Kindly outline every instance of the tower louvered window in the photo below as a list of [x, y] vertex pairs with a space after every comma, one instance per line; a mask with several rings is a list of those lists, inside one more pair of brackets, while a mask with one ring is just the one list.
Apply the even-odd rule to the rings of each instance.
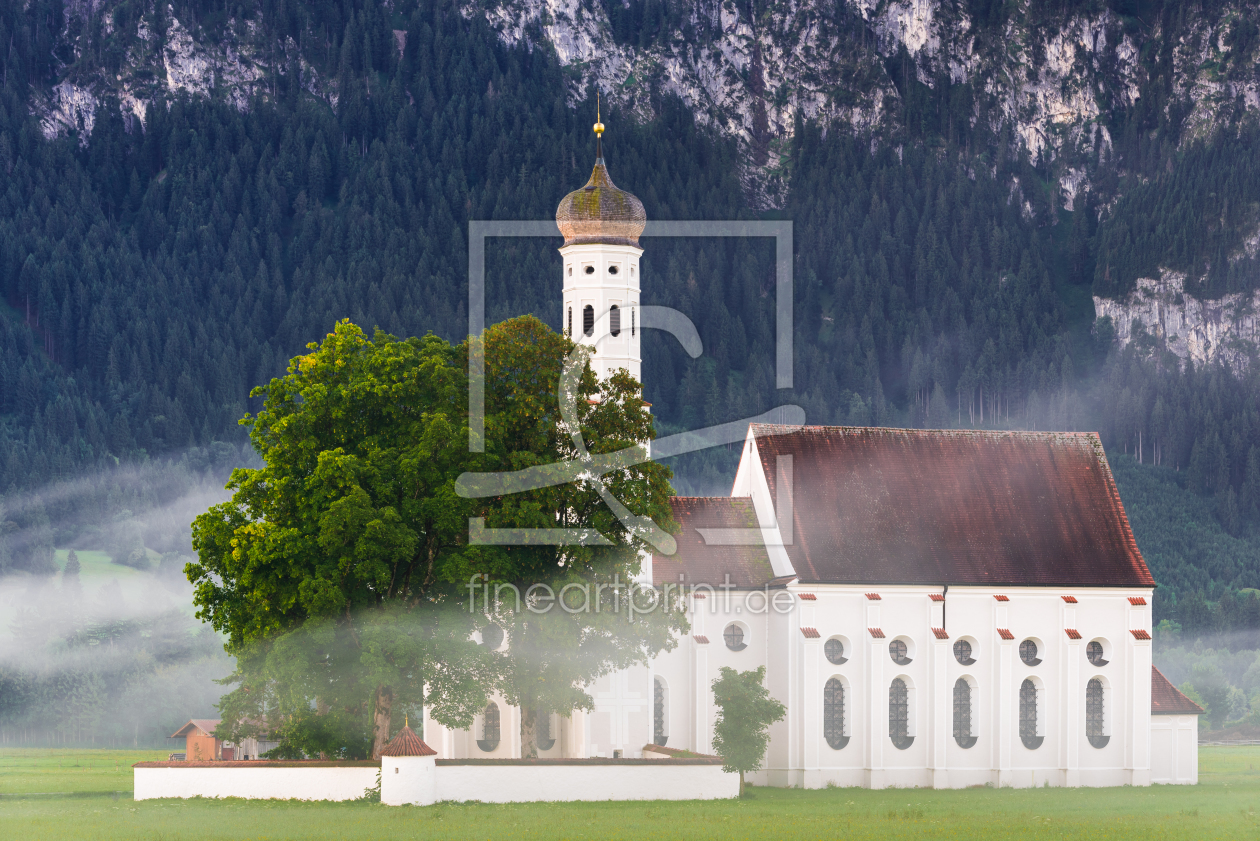
[[631, 335], [632, 337], [636, 335], [636, 310], [632, 307], [631, 317]]
[[1093, 747], [1101, 749], [1107, 745], [1110, 737], [1104, 733], [1105, 726], [1104, 717], [1104, 687], [1099, 679], [1095, 678], [1088, 681], [1086, 693], [1086, 731], [1088, 740]]
[[613, 305], [610, 310], [610, 332], [613, 337], [618, 337], [621, 331], [620, 314], [619, 306]]
[[1030, 679], [1025, 679], [1021, 685], [1019, 695], [1019, 732], [1021, 740], [1026, 748], [1033, 750], [1039, 748], [1045, 738], [1038, 734], [1038, 693], [1036, 685]]
[[909, 735], [909, 693], [907, 685], [904, 680], [897, 678], [892, 681], [889, 692], [889, 736], [894, 746], [900, 750], [906, 750], [913, 742], [913, 737]]
[[573, 334], [573, 312], [572, 307], [568, 307], [568, 315], [567, 330], [566, 335], [571, 338]]
[[478, 740], [478, 747], [485, 752], [493, 752], [500, 743], [500, 714], [498, 706], [495, 702], [491, 701], [487, 705], [483, 712], [482, 738]]
[[845, 700], [843, 683], [834, 677], [826, 682], [824, 689], [823, 722], [825, 739], [830, 747], [838, 750], [844, 748], [849, 743], [849, 737], [844, 734], [844, 706]]
[[666, 722], [666, 696], [664, 682], [659, 678], [654, 678], [654, 743], [659, 746], [666, 746], [668, 739], [665, 728]]
[[966, 679], [960, 678], [955, 683], [953, 695], [953, 735], [958, 745], [966, 750], [976, 745], [977, 737], [972, 734], [972, 689], [970, 684]]
[[592, 305], [586, 305], [583, 309], [583, 332], [585, 336], [589, 337], [593, 335], [594, 323], [595, 319], [594, 314], [594, 310]]

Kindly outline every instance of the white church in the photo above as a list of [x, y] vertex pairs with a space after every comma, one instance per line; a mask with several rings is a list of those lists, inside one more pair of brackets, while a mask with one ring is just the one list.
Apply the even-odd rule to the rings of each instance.
[[[1136, 544], [1097, 434], [751, 425], [729, 497], [673, 499], [679, 532], [677, 554], [645, 558], [644, 573], [654, 585], [699, 585], [689, 603], [690, 634], [647, 666], [613, 674], [589, 687], [596, 709], [550, 720], [539, 737], [540, 757], [657, 757], [678, 750], [710, 754], [715, 713], [711, 688], [720, 668], [767, 668], [767, 688], [789, 711], [772, 729], [764, 768], [750, 779], [760, 785], [806, 787], [1115, 786], [1197, 782], [1198, 708], [1152, 666], [1152, 577]], [[562, 235], [563, 321], [567, 335], [595, 347], [595, 371], [601, 378], [622, 367], [641, 381], [639, 239], [647, 220], [641, 201], [613, 185], [600, 150], [589, 183], [563, 198], [556, 215]], [[515, 758], [520, 756], [520, 711], [493, 697], [471, 730], [452, 730], [426, 719], [424, 739], [443, 759]]]

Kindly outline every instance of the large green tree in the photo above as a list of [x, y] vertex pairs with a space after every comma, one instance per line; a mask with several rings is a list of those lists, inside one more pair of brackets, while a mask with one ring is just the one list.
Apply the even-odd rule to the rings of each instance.
[[[564, 464], [584, 463], [651, 438], [651, 424], [636, 383], [622, 373], [599, 384], [579, 350], [568, 389], [574, 423], [566, 423], [559, 410], [561, 371], [574, 346], [530, 316], [491, 327], [480, 340], [455, 347], [437, 337], [401, 340], [379, 332], [371, 339], [347, 321], [255, 395], [264, 397], [263, 410], [244, 420], [264, 468], [236, 470], [229, 484], [234, 497], [197, 518], [192, 533], [199, 560], [187, 568], [201, 616], [228, 635], [228, 650], [238, 656], [237, 688], [223, 700], [224, 731], [239, 735], [266, 725], [280, 733], [289, 752], [376, 756], [389, 738], [394, 708], [426, 708], [446, 726], [467, 727], [496, 687], [512, 702], [564, 712], [590, 703], [581, 686], [608, 669], [644, 659], [669, 643], [668, 625], [682, 621], [677, 615], [615, 626], [614, 617], [603, 613], [514, 611], [515, 604], [470, 602], [469, 583], [561, 586], [635, 574], [644, 535], [622, 523], [603, 498], [613, 494], [634, 517], [657, 517], [668, 526], [669, 471], [655, 464], [629, 465], [609, 473], [584, 468], [575, 482], [547, 481], [540, 488], [488, 496], [457, 493], [459, 477], [532, 468], [575, 476]], [[506, 546], [469, 543], [472, 516], [492, 529], [568, 527], [600, 535], [600, 546]], [[486, 386], [485, 453], [470, 453], [467, 385], [469, 352], [484, 356]], [[509, 630], [508, 644], [498, 652], [477, 644], [472, 635], [493, 619]], [[549, 658], [527, 657], [533, 639], [545, 640]]]

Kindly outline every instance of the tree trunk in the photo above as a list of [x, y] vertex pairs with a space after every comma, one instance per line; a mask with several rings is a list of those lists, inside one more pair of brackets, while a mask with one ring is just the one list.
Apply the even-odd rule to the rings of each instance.
[[739, 797], [742, 798], [744, 797], [745, 782], [744, 779], [744, 772], [741, 770], [739, 773]]
[[537, 739], [537, 701], [523, 699], [520, 706], [521, 722], [521, 759], [536, 759], [538, 754]]
[[373, 720], [374, 728], [374, 738], [371, 759], [379, 760], [382, 752], [388, 743], [391, 729], [392, 697], [392, 689], [388, 686], [382, 685], [377, 687]]

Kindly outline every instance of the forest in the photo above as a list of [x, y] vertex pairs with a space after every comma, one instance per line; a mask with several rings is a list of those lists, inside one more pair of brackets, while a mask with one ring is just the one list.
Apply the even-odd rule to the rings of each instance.
[[[180, 95], [149, 104], [143, 123], [104, 101], [91, 129], [47, 140], [31, 101], [66, 64], [82, 77], [114, 71], [128, 48], [124, 29], [90, 32], [90, 49], [58, 53], [58, 34], [76, 21], [54, 0], [0, 3], [0, 45], [9, 45], [0, 74], [0, 206], [0, 575], [58, 581], [57, 549], [98, 550], [153, 569], [189, 550], [183, 510], [165, 503], [220, 488], [230, 469], [253, 458], [238, 420], [260, 407], [250, 393], [342, 318], [403, 337], [433, 332], [456, 342], [466, 333], [467, 221], [482, 219], [550, 219], [561, 196], [585, 183], [593, 158], [594, 88], [570, 96], [572, 75], [548, 49], [504, 46], [481, 19], [464, 17], [450, 0], [350, 1], [241, 7], [265, 38], [304, 44], [301, 60], [337, 85], [336, 104], [309, 94], [299, 66], [277, 64], [264, 94], [242, 111], [220, 97]], [[1119, 295], [1161, 266], [1187, 271], [1204, 296], [1255, 289], [1260, 265], [1232, 257], [1256, 223], [1258, 125], [1240, 111], [1207, 138], [1183, 138], [1183, 108], [1151, 108], [1169, 88], [1161, 54], [1153, 53], [1140, 106], [1104, 115], [1115, 144], [1081, 164], [1093, 188], [1064, 211], [1050, 160], [1026, 154], [1006, 130], [967, 118], [981, 91], [891, 74], [903, 103], [899, 126], [872, 134], [800, 120], [784, 148], [785, 202], [775, 210], [757, 206], [744, 185], [745, 148], [699, 123], [676, 98], [660, 95], [647, 121], [604, 99], [605, 151], [613, 180], [642, 198], [650, 219], [789, 219], [794, 223], [795, 390], [774, 389], [773, 242], [645, 239], [644, 302], [674, 306], [696, 321], [706, 352], [694, 361], [664, 339], [645, 341], [644, 388], [662, 434], [746, 417], [789, 402], [805, 407], [808, 423], [1095, 430], [1103, 436], [1141, 548], [1159, 584], [1154, 611], [1169, 632], [1238, 650], [1260, 649], [1260, 369], [1182, 363], [1147, 336], [1118, 348], [1112, 323], [1095, 320], [1090, 294]], [[530, 312], [559, 329], [558, 239], [494, 243], [487, 257], [487, 315], [491, 322]], [[678, 493], [725, 493], [736, 454], [722, 449], [673, 459]], [[672, 18], [669, 3], [634, 3], [612, 20], [619, 42], [653, 40]], [[222, 3], [194, 0], [169, 7], [211, 36], [227, 14]], [[159, 32], [170, 23], [165, 7], [131, 4]]]

